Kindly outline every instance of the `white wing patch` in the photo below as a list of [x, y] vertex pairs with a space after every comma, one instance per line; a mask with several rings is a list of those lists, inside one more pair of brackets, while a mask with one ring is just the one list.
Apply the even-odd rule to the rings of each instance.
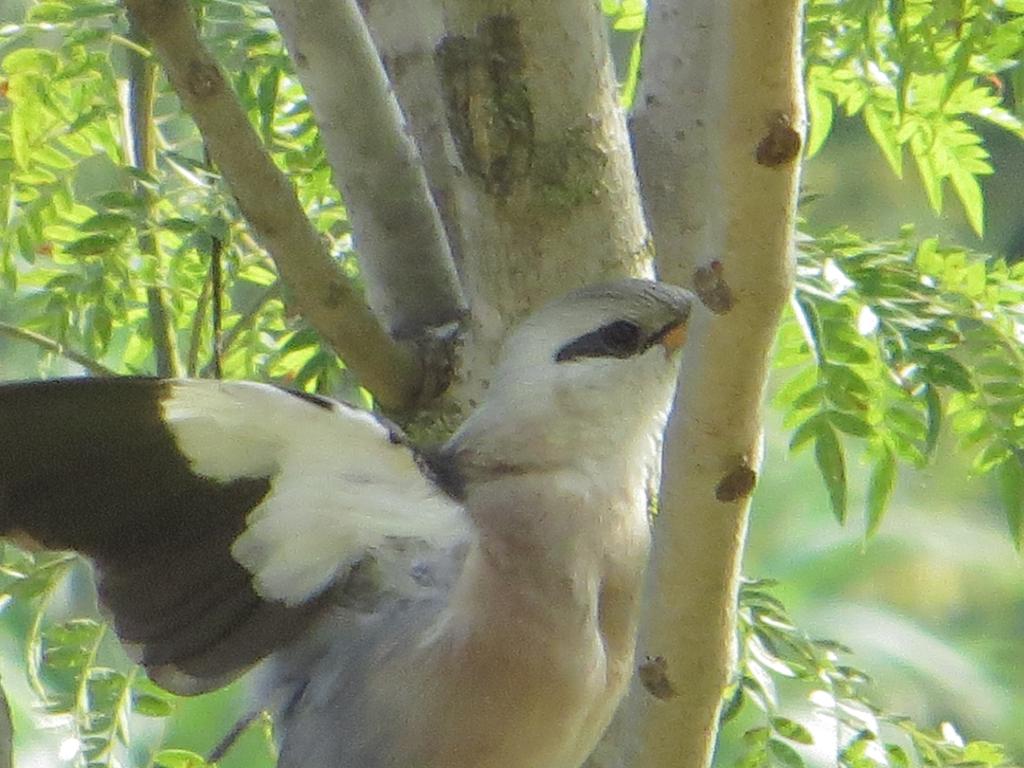
[[422, 474], [409, 447], [392, 442], [387, 429], [370, 414], [341, 404], [326, 408], [270, 386], [246, 382], [180, 381], [171, 384], [171, 394], [163, 401], [163, 416], [195, 473], [222, 482], [244, 477], [271, 477], [270, 492], [248, 516], [246, 529], [232, 545], [232, 556], [253, 574], [256, 591], [265, 598], [295, 604], [308, 600], [330, 585], [340, 570], [394, 538], [416, 538], [438, 547], [448, 547], [469, 536], [470, 526], [463, 509]]

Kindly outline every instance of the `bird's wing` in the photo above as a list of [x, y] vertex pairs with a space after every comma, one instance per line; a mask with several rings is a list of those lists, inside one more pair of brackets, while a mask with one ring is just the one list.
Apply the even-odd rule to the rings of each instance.
[[422, 461], [398, 431], [367, 413], [329, 400], [253, 383], [117, 378], [61, 380], [0, 385], [0, 533], [22, 533], [46, 547], [73, 549], [91, 556], [98, 563], [100, 600], [111, 613], [119, 635], [159, 683], [178, 693], [195, 693], [218, 687], [303, 631], [322, 608], [366, 572], [377, 551], [451, 547], [470, 535], [465, 511], [435, 484]]

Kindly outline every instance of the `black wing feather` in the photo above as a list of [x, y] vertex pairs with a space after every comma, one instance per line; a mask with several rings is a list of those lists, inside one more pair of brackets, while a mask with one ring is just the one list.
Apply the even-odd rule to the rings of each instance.
[[326, 596], [292, 607], [262, 599], [254, 590], [250, 573], [231, 557], [230, 546], [244, 527], [247, 514], [264, 498], [270, 487], [270, 478], [243, 478], [224, 483], [194, 475], [162, 418], [161, 401], [169, 392], [168, 382], [140, 377], [17, 383], [0, 386], [0, 534], [25, 533], [49, 549], [73, 549], [93, 557], [98, 566], [98, 592], [121, 638], [138, 649], [142, 662], [158, 682], [179, 693], [196, 693], [222, 685], [281, 644], [302, 633]]

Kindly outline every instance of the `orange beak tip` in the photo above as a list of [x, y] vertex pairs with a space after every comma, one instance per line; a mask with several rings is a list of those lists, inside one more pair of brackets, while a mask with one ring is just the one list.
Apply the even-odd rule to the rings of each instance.
[[681, 348], [685, 343], [687, 336], [687, 325], [684, 323], [681, 324], [672, 329], [661, 338], [661, 343], [667, 352], [671, 353]]

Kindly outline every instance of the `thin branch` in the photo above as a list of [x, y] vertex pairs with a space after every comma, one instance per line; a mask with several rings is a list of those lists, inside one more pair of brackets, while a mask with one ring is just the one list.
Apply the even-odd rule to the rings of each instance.
[[321, 334], [385, 407], [401, 409], [435, 393], [422, 391], [425, 371], [417, 347], [392, 340], [351, 283], [341, 272], [318, 233], [306, 217], [292, 184], [273, 163], [211, 54], [199, 41], [188, 3], [183, 0], [126, 0], [127, 8], [150, 39], [174, 89], [200, 129], [211, 156], [230, 187], [249, 225], [272, 257], [298, 309]]
[[177, 356], [177, 347], [173, 331], [173, 322], [172, 313], [167, 302], [162, 289], [150, 286], [146, 291], [148, 313], [156, 363], [156, 375], [163, 377], [175, 377], [179, 375], [179, 366]]
[[212, 765], [219, 763], [236, 744], [238, 740], [244, 733], [256, 720], [267, 716], [264, 710], [257, 709], [244, 714], [210, 752], [205, 760], [207, 764]]
[[214, 236], [210, 256], [210, 268], [209, 272], [211, 292], [211, 365], [214, 378], [219, 379], [223, 378], [222, 363], [223, 338], [222, 329], [223, 294], [224, 289], [222, 272], [223, 260], [223, 239]]
[[634, 764], [652, 768], [706, 768], [712, 757], [723, 690], [730, 678], [735, 654], [735, 614], [740, 564], [751, 497], [760, 468], [763, 394], [778, 320], [791, 292], [794, 272], [793, 246], [800, 152], [804, 122], [800, 60], [801, 0], [655, 0], [650, 7], [640, 103], [644, 105], [636, 120], [636, 149], [662, 277], [695, 289], [707, 310], [693, 316], [674, 415], [666, 437], [660, 513], [655, 524], [655, 548], [641, 653], [655, 660], [673, 696], [640, 695], [639, 727], [643, 744]]
[[272, 0], [269, 4], [317, 119], [335, 183], [342, 192], [350, 217], [370, 304], [399, 337], [417, 336], [425, 329], [458, 321], [465, 309], [446, 236], [431, 197], [417, 149], [406, 131], [402, 114], [355, 0]]
[[[252, 303], [248, 309], [244, 311], [236, 322], [224, 333], [219, 345], [220, 355], [223, 356], [231, 347], [239, 336], [245, 331], [251, 328], [257, 317], [267, 302], [280, 295], [281, 283], [275, 282], [266, 288]], [[200, 376], [204, 378], [216, 377], [215, 359], [211, 359], [200, 371]]]
[[211, 280], [208, 272], [196, 302], [196, 308], [192, 318], [192, 326], [189, 338], [188, 352], [186, 358], [186, 376], [195, 377], [198, 371], [199, 363], [199, 358], [207, 312], [210, 304]]
[[118, 373], [86, 355], [68, 348], [52, 338], [0, 321], [0, 335], [33, 344], [79, 365], [94, 374], [101, 376], [117, 376]]
[[[128, 129], [134, 167], [150, 175], [156, 171], [153, 116], [154, 90], [156, 71], [152, 58], [139, 53], [132, 47], [127, 52], [129, 64], [128, 93]], [[146, 289], [147, 302], [157, 375], [172, 378], [180, 373], [173, 312], [162, 289], [154, 285]], [[162, 283], [166, 266], [157, 236], [146, 228], [138, 234], [139, 251], [155, 261], [156, 283]], [[147, 214], [151, 213], [152, 207], [149, 192], [141, 185], [137, 185], [137, 195], [142, 200]], [[129, 37], [138, 44], [142, 38], [136, 24], [131, 22]]]

